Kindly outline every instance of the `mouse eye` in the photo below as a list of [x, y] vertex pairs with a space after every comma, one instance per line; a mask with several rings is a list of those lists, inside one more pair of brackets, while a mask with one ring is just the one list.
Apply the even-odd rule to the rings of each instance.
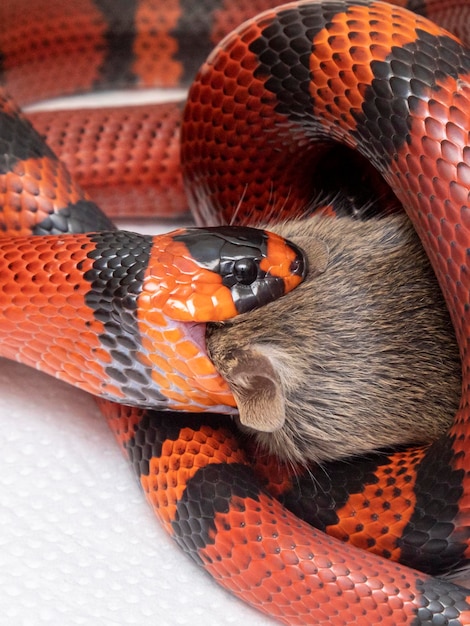
[[244, 285], [250, 285], [257, 279], [258, 275], [258, 267], [256, 261], [250, 258], [244, 258], [236, 261], [233, 268], [233, 274], [237, 282]]

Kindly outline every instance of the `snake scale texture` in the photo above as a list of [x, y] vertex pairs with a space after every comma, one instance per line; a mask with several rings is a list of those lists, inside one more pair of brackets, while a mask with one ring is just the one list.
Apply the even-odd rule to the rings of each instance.
[[[441, 577], [467, 568], [470, 548], [468, 423], [470, 280], [467, 257], [470, 249], [470, 53], [457, 37], [426, 18], [431, 18], [466, 40], [469, 3], [410, 2], [409, 10], [379, 1], [308, 1], [276, 7], [277, 2], [172, 2], [81, 0], [76, 2], [7, 0], [0, 9], [0, 147], [1, 227], [5, 236], [0, 243], [1, 354], [39, 368], [94, 394], [135, 471], [150, 503], [167, 532], [215, 580], [253, 606], [285, 624], [470, 624], [470, 591]], [[264, 214], [287, 218], [309, 202], [316, 145], [327, 142], [342, 144], [364, 156], [394, 190], [419, 233], [446, 298], [461, 351], [463, 388], [460, 407], [450, 431], [431, 446], [330, 466], [312, 479], [312, 470], [296, 477], [269, 461], [253, 464], [230, 420], [235, 400], [204, 352], [204, 322], [229, 318], [282, 295], [300, 283], [306, 268], [301, 249], [270, 233], [247, 227], [247, 221], [259, 224]], [[188, 85], [202, 64], [184, 109], [170, 106], [98, 111], [94, 114], [30, 115], [37, 132], [18, 108], [34, 99], [111, 87]], [[204, 230], [181, 229], [154, 239], [117, 230], [95, 202], [120, 215], [137, 203], [145, 214], [158, 205], [161, 215], [180, 214], [186, 206], [184, 186], [194, 217]], [[78, 159], [78, 145], [91, 142], [94, 160]], [[64, 161], [95, 201], [74, 182], [53, 151], [64, 155]], [[223, 36], [246, 19], [213, 54], [209, 51]], [[178, 151], [181, 118], [181, 165]]]

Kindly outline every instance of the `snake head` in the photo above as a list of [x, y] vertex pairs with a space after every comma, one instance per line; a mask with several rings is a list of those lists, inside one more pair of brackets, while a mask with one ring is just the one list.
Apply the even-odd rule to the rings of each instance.
[[160, 279], [159, 289], [165, 291], [165, 303], [160, 303], [162, 312], [172, 319], [187, 322], [211, 322], [222, 321], [257, 308], [275, 300], [295, 288], [305, 278], [307, 271], [306, 256], [299, 247], [278, 235], [264, 230], [246, 227], [224, 226], [218, 227], [186, 229], [170, 232], [171, 242], [165, 246], [165, 266], [170, 269], [171, 277], [165, 290], [165, 281]]

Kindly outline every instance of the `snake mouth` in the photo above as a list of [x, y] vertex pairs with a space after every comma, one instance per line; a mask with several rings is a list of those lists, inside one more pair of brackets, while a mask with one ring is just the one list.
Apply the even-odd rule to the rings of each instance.
[[208, 324], [204, 322], [176, 322], [175, 326], [179, 329], [182, 339], [181, 344], [185, 344], [183, 348], [183, 359], [181, 354], [176, 354], [178, 347], [174, 345], [175, 359], [171, 362], [177, 372], [177, 377], [186, 396], [191, 399], [192, 406], [197, 408], [189, 408], [189, 410], [208, 411], [230, 415], [236, 412], [236, 405], [235, 400], [227, 382], [217, 369], [209, 355], [206, 337]]
[[203, 322], [191, 322], [189, 323], [182, 323], [187, 337], [198, 349], [202, 356], [209, 358], [208, 353], [207, 347], [206, 336], [207, 324]]

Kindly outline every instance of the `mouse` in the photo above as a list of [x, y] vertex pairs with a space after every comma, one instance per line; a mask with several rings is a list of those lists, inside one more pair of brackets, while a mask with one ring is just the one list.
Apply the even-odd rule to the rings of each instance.
[[317, 464], [410, 444], [423, 444], [433, 441], [449, 427], [458, 407], [461, 390], [461, 362], [452, 323], [436, 278], [418, 236], [405, 212], [362, 221], [346, 216], [335, 219], [321, 214], [270, 225], [269, 229], [292, 241], [306, 252], [309, 268], [306, 279], [290, 293], [258, 309], [223, 322], [208, 324], [206, 330], [208, 355], [230, 387], [237, 404], [237, 421], [242, 431], [253, 437], [261, 450], [293, 465]]

